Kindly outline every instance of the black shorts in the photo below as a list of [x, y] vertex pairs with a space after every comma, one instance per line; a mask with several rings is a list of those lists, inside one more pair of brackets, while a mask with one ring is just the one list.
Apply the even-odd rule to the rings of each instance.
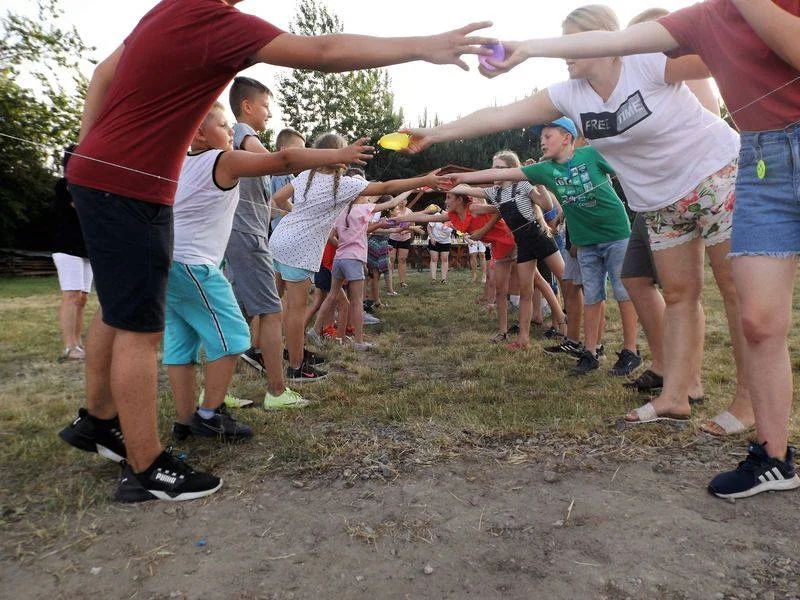
[[114, 328], [136, 332], [160, 332], [164, 330], [166, 290], [173, 248], [173, 212], [171, 206], [146, 202], [76, 185], [69, 185], [79, 218], [93, 272], [98, 298], [102, 311], [103, 322]]
[[314, 287], [324, 292], [329, 293], [331, 289], [332, 279], [332, 273], [326, 266], [320, 266], [320, 269], [314, 274]]
[[622, 268], [621, 279], [632, 278], [652, 278], [655, 284], [660, 285], [649, 241], [649, 236], [646, 223], [642, 214], [638, 212], [631, 227], [631, 233]]
[[531, 233], [531, 235], [520, 235], [516, 236], [517, 248], [518, 252], [517, 257], [517, 264], [535, 260], [542, 260], [559, 251], [557, 246], [553, 238], [547, 235], [542, 233], [537, 229], [535, 233]]
[[410, 250], [412, 242], [412, 240], [410, 239], [403, 241], [394, 240], [389, 238], [388, 242], [389, 246], [390, 246], [396, 249], [403, 249]]
[[485, 257], [487, 261], [491, 261], [492, 259], [491, 248], [487, 243], [485, 253]]
[[451, 244], [447, 243], [433, 242], [429, 240], [428, 247], [429, 251], [441, 253], [446, 252], [450, 252], [451, 248]]

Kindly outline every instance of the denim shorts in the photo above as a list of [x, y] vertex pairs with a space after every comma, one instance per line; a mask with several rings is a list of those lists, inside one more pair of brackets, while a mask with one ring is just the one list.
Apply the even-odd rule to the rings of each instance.
[[574, 285], [582, 285], [581, 272], [580, 266], [577, 259], [571, 256], [570, 251], [564, 248], [560, 250], [565, 265], [562, 280], [569, 281]]
[[332, 274], [333, 278], [348, 281], [357, 281], [365, 279], [364, 268], [365, 262], [355, 259], [342, 258], [344, 259], [335, 259], [333, 263]]
[[[782, 130], [755, 132], [742, 132], [738, 175], [736, 183], [736, 203], [733, 216], [734, 222], [731, 256], [752, 256], [757, 255], [786, 258], [800, 254], [800, 123], [795, 123]], [[763, 161], [766, 167], [765, 177], [761, 180], [757, 174], [758, 162]]]
[[626, 301], [630, 299], [622, 281], [621, 274], [628, 243], [628, 238], [612, 242], [595, 244], [578, 247], [578, 258], [583, 286], [585, 305], [593, 305], [606, 299], [606, 278], [610, 278], [615, 299], [619, 302]]
[[301, 282], [307, 279], [313, 281], [314, 276], [314, 272], [304, 269], [282, 264], [278, 260], [273, 261], [275, 271], [280, 274], [281, 278], [286, 282]]

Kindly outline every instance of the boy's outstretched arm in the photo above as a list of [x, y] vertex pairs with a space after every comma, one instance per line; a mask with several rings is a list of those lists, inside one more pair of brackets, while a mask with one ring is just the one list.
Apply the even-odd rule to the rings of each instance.
[[266, 45], [255, 55], [254, 60], [275, 65], [326, 72], [338, 72], [381, 67], [420, 60], [435, 64], [454, 64], [468, 71], [468, 67], [461, 57], [465, 54], [491, 54], [490, 50], [480, 48], [481, 44], [491, 44], [497, 42], [494, 38], [470, 35], [476, 31], [491, 26], [491, 22], [478, 22], [452, 31], [430, 36], [384, 38], [347, 34], [336, 34], [321, 36], [301, 36], [288, 33], [281, 34]]
[[520, 168], [501, 168], [499, 169], [488, 169], [480, 171], [452, 174], [451, 176], [454, 181], [460, 184], [487, 183], [498, 181], [525, 181], [527, 178]]
[[732, 0], [734, 4], [748, 23], [763, 41], [779, 56], [796, 70], [800, 71], [800, 18], [786, 11], [771, 0]]
[[113, 53], [95, 67], [86, 94], [81, 122], [81, 127], [78, 142], [82, 141], [88, 134], [98, 117], [111, 82], [115, 74], [118, 63], [124, 49], [124, 45], [120, 45]]
[[274, 174], [293, 173], [323, 166], [341, 164], [363, 164], [372, 158], [373, 147], [363, 145], [367, 138], [363, 138], [353, 144], [339, 150], [323, 149], [289, 148], [273, 153], [258, 153], [242, 151], [224, 152], [217, 163], [216, 176], [221, 186], [228, 187], [233, 185], [242, 177], [253, 177]]

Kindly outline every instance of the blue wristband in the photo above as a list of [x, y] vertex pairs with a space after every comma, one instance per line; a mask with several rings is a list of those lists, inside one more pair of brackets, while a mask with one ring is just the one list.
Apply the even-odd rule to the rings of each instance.
[[545, 221], [550, 221], [554, 219], [558, 216], [558, 212], [556, 208], [554, 207], [553, 209], [547, 212], [543, 215]]

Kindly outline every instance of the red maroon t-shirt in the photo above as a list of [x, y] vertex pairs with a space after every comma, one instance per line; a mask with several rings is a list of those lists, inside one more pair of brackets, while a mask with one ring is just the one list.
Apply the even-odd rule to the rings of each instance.
[[334, 258], [335, 258], [337, 247], [329, 241], [326, 244], [323, 254], [321, 262], [321, 266], [326, 268], [330, 271], [332, 271]]
[[[667, 54], [672, 57], [698, 53], [710, 69], [719, 87], [727, 107], [740, 129], [744, 131], [759, 131], [781, 129], [800, 120], [800, 73], [773, 52], [757, 35], [730, 0], [708, 0], [662, 17], [659, 21], [680, 45], [678, 49]], [[779, 6], [793, 15], [800, 16], [800, 0], [772, 0]]]
[[194, 134], [210, 107], [237, 73], [251, 64], [251, 57], [283, 31], [254, 16], [245, 14], [219, 0], [161, 0], [140, 22], [124, 42], [124, 49], [96, 122], [77, 150], [81, 154], [104, 162], [73, 156], [66, 175], [71, 183], [149, 202], [172, 205], [181, 165]]
[[[515, 241], [512, 233], [505, 222], [501, 219], [483, 236], [481, 241], [492, 244], [492, 256], [497, 259], [503, 259], [509, 256], [513, 252], [515, 245]], [[473, 215], [469, 210], [468, 205], [463, 221], [455, 211], [447, 213], [455, 229], [463, 232], [472, 233], [482, 228], [493, 216], [489, 214], [481, 215]]]

